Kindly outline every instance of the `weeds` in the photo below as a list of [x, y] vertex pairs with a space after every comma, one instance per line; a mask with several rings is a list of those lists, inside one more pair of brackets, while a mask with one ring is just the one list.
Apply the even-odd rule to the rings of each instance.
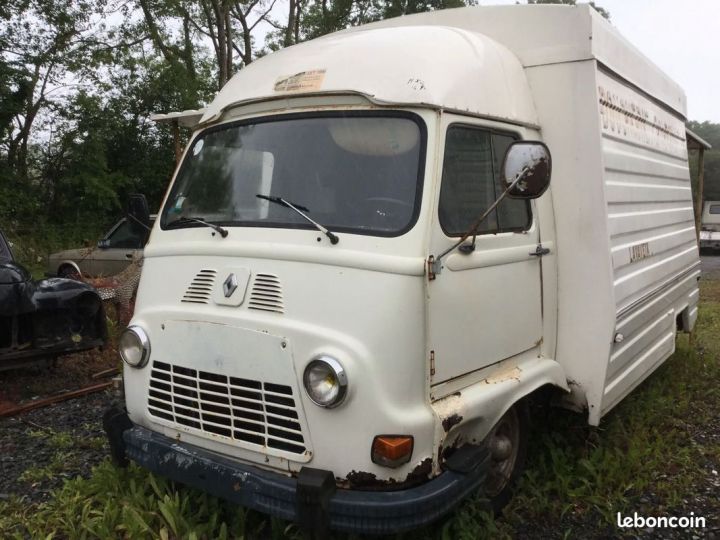
[[31, 467], [25, 470], [19, 478], [20, 482], [36, 483], [46, 479], [52, 478], [65, 470], [70, 456], [69, 452], [63, 451], [58, 451], [53, 456], [49, 464], [41, 467], [37, 466]]
[[134, 465], [125, 470], [116, 468], [107, 460], [95, 469], [91, 478], [70, 480], [57, 492], [52, 500], [31, 511], [14, 501], [6, 502], [0, 513], [0, 529], [17, 538], [28, 536], [35, 538], [59, 533], [64, 537], [80, 539], [89, 538], [188, 538], [192, 536], [199, 538], [245, 538], [248, 523], [243, 510], [197, 491], [175, 489], [170, 482], [157, 478]]

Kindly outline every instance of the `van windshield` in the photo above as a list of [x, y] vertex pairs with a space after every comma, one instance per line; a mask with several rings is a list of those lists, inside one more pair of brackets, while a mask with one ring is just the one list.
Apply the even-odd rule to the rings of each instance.
[[193, 141], [163, 210], [161, 228], [197, 227], [202, 225], [184, 218], [194, 218], [221, 225], [296, 228], [313, 228], [297, 212], [267, 199], [279, 197], [306, 211], [308, 216], [332, 231], [384, 236], [397, 236], [409, 230], [417, 219], [422, 186], [425, 128], [418, 116], [409, 113], [340, 113], [277, 117], [224, 125], [208, 129]]

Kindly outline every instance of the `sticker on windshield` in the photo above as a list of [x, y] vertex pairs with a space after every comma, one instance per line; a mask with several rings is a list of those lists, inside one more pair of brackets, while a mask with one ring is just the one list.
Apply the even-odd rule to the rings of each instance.
[[199, 154], [202, 149], [204, 145], [204, 139], [199, 139], [201, 140], [197, 141], [193, 148], [193, 155], [196, 156]]
[[175, 204], [173, 208], [174, 211], [179, 211], [181, 210], [186, 199], [187, 198], [181, 195], [180, 194], [176, 200]]
[[276, 80], [274, 87], [274, 92], [295, 92], [319, 90], [323, 82], [326, 70], [313, 70], [301, 72], [291, 75], [281, 77]]

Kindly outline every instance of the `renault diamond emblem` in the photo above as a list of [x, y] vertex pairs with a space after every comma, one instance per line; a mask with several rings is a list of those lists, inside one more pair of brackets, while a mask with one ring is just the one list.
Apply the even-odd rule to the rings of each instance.
[[231, 273], [227, 278], [223, 284], [224, 297], [228, 298], [232, 295], [238, 286], [238, 281], [234, 273]]

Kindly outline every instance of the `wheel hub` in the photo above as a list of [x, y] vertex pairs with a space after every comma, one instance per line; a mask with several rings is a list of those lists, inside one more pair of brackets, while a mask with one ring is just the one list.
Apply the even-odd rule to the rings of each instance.
[[513, 450], [512, 442], [509, 437], [502, 435], [496, 435], [491, 442], [491, 454], [494, 461], [504, 461], [511, 457]]

